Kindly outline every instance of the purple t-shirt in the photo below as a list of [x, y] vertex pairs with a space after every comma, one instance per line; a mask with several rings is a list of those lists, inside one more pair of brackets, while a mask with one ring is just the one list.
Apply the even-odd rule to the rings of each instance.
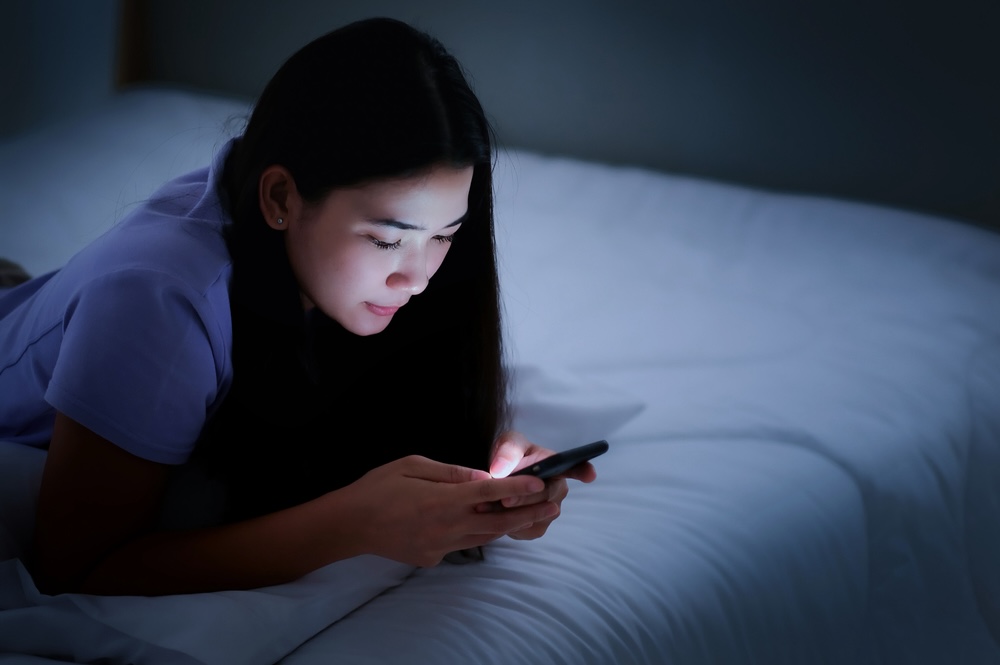
[[231, 260], [221, 233], [227, 219], [214, 184], [230, 145], [216, 155], [212, 165], [169, 182], [139, 208], [72, 258], [62, 269], [36, 278], [0, 296], [0, 439], [45, 448], [50, 440], [56, 409], [134, 455], [157, 462], [179, 464], [187, 460], [206, 421], [225, 396], [232, 379], [232, 329], [228, 290], [231, 274]]

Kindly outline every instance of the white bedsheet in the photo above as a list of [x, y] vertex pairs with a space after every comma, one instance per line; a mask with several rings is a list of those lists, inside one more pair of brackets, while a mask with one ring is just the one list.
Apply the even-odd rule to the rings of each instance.
[[[570, 255], [585, 258], [590, 268], [570, 271], [567, 261], [545, 261], [550, 278], [533, 278], [507, 301], [518, 350], [525, 359], [542, 358], [642, 396], [649, 405], [616, 439], [673, 441], [688, 436], [754, 436], [787, 442], [819, 454], [848, 473], [864, 498], [871, 586], [866, 627], [878, 652], [892, 654], [895, 662], [946, 662], [967, 648], [969, 663], [997, 661], [1000, 542], [1000, 435], [1000, 235], [913, 213], [827, 199], [775, 194], [635, 171], [523, 155], [514, 170], [519, 195], [501, 213], [509, 240], [506, 285], [533, 270], [544, 247], [560, 247], [572, 226]], [[567, 328], [579, 331], [586, 323], [615, 322], [586, 335], [564, 336]], [[982, 622], [984, 607], [993, 618], [993, 640]], [[545, 182], [544, 190], [528, 188], [529, 182]]]
[[[557, 387], [535, 392], [524, 424], [563, 447], [594, 430], [577, 414], [618, 414], [614, 424], [599, 417], [613, 448], [598, 461], [598, 481], [572, 487], [563, 514], [541, 541], [496, 543], [484, 564], [418, 570], [404, 580], [374, 576], [360, 595], [340, 594], [335, 566], [285, 589], [201, 598], [52, 601], [30, 595], [14, 561], [0, 570], [10, 610], [0, 612], [0, 652], [32, 632], [10, 628], [15, 612], [30, 612], [35, 626], [61, 626], [63, 649], [104, 649], [113, 663], [124, 653], [184, 653], [198, 662], [225, 662], [226, 646], [238, 643], [261, 662], [312, 663], [515, 663], [1000, 663], [1000, 236], [943, 219], [827, 198], [787, 195], [638, 170], [504, 150], [497, 165], [498, 242], [512, 355], [521, 366], [538, 368]], [[246, 105], [165, 89], [122, 94], [104, 113], [67, 127], [0, 145], [0, 196], [15, 203], [0, 225], [0, 254], [20, 261], [35, 274], [54, 268], [167, 177], [201, 165], [223, 140], [222, 123]], [[100, 611], [119, 632], [96, 641], [84, 608]], [[141, 617], [123, 634], [115, 617], [122, 612]]]

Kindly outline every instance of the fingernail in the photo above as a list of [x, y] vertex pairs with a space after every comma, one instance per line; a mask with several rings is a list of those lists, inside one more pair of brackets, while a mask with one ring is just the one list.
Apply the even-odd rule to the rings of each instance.
[[509, 475], [516, 465], [516, 461], [503, 457], [499, 457], [495, 459], [493, 464], [490, 469], [490, 473], [494, 478], [501, 477], [505, 477]]
[[513, 507], [519, 504], [520, 500], [516, 497], [507, 497], [502, 500], [502, 505], [507, 508]]

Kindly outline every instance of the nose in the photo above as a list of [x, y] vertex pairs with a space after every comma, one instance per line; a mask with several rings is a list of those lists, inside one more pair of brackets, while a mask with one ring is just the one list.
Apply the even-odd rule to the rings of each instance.
[[402, 291], [411, 295], [416, 295], [424, 291], [429, 283], [428, 266], [428, 258], [424, 251], [413, 251], [404, 256], [401, 261], [386, 279], [387, 286], [395, 290]]

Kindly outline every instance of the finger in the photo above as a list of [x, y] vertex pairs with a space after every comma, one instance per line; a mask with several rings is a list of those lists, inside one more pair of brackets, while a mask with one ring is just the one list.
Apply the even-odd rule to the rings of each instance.
[[435, 482], [456, 483], [462, 483], [480, 480], [485, 480], [491, 478], [490, 474], [482, 470], [465, 467], [457, 465], [446, 464], [420, 456], [413, 455], [406, 458], [406, 475], [413, 477]]
[[501, 500], [501, 505], [506, 508], [509, 508], [522, 505], [529, 505], [545, 501], [561, 502], [568, 494], [568, 484], [562, 476], [557, 476], [546, 481], [544, 490], [538, 494], [525, 496], [515, 496], [507, 497]]
[[546, 532], [551, 521], [541, 524], [537, 523], [507, 535], [513, 539], [518, 540], [533, 540], [542, 537]]
[[549, 518], [532, 523], [512, 531], [507, 535], [517, 540], [529, 540], [536, 539], [544, 535], [549, 527], [558, 516], [559, 512]]
[[523, 457], [529, 444], [522, 436], [507, 433], [498, 441], [490, 467], [490, 475], [496, 478], [502, 478], [508, 476], [517, 466]]
[[463, 492], [467, 492], [463, 502], [473, 504], [499, 502], [506, 497], [515, 496], [524, 496], [541, 492], [545, 487], [545, 481], [533, 476], [524, 475], [505, 478], [484, 480], [459, 486]]
[[[546, 528], [542, 528], [539, 533], [538, 523], [534, 523], [507, 535], [514, 540], [532, 540], [537, 538], [544, 534]], [[546, 523], [544, 527], [548, 527]]]
[[516, 457], [504, 454], [498, 454], [493, 460], [490, 466], [490, 475], [495, 478], [503, 478], [509, 476], [515, 469], [521, 458], [520, 455]]
[[538, 504], [478, 515], [476, 522], [470, 533], [487, 534], [507, 534], [524, 528], [535, 523], [553, 519], [559, 514], [559, 506], [551, 502], [544, 502]]
[[557, 477], [562, 478], [571, 479], [587, 483], [593, 482], [597, 476], [595, 467], [589, 462], [585, 462], [577, 465]]
[[561, 513], [560, 509], [556, 514], [546, 519], [529, 524], [508, 534], [515, 539], [526, 540], [538, 538], [545, 534], [548, 528]]
[[497, 511], [502, 509], [504, 507], [498, 502], [485, 502], [474, 505], [474, 511], [478, 513], [485, 513]]

